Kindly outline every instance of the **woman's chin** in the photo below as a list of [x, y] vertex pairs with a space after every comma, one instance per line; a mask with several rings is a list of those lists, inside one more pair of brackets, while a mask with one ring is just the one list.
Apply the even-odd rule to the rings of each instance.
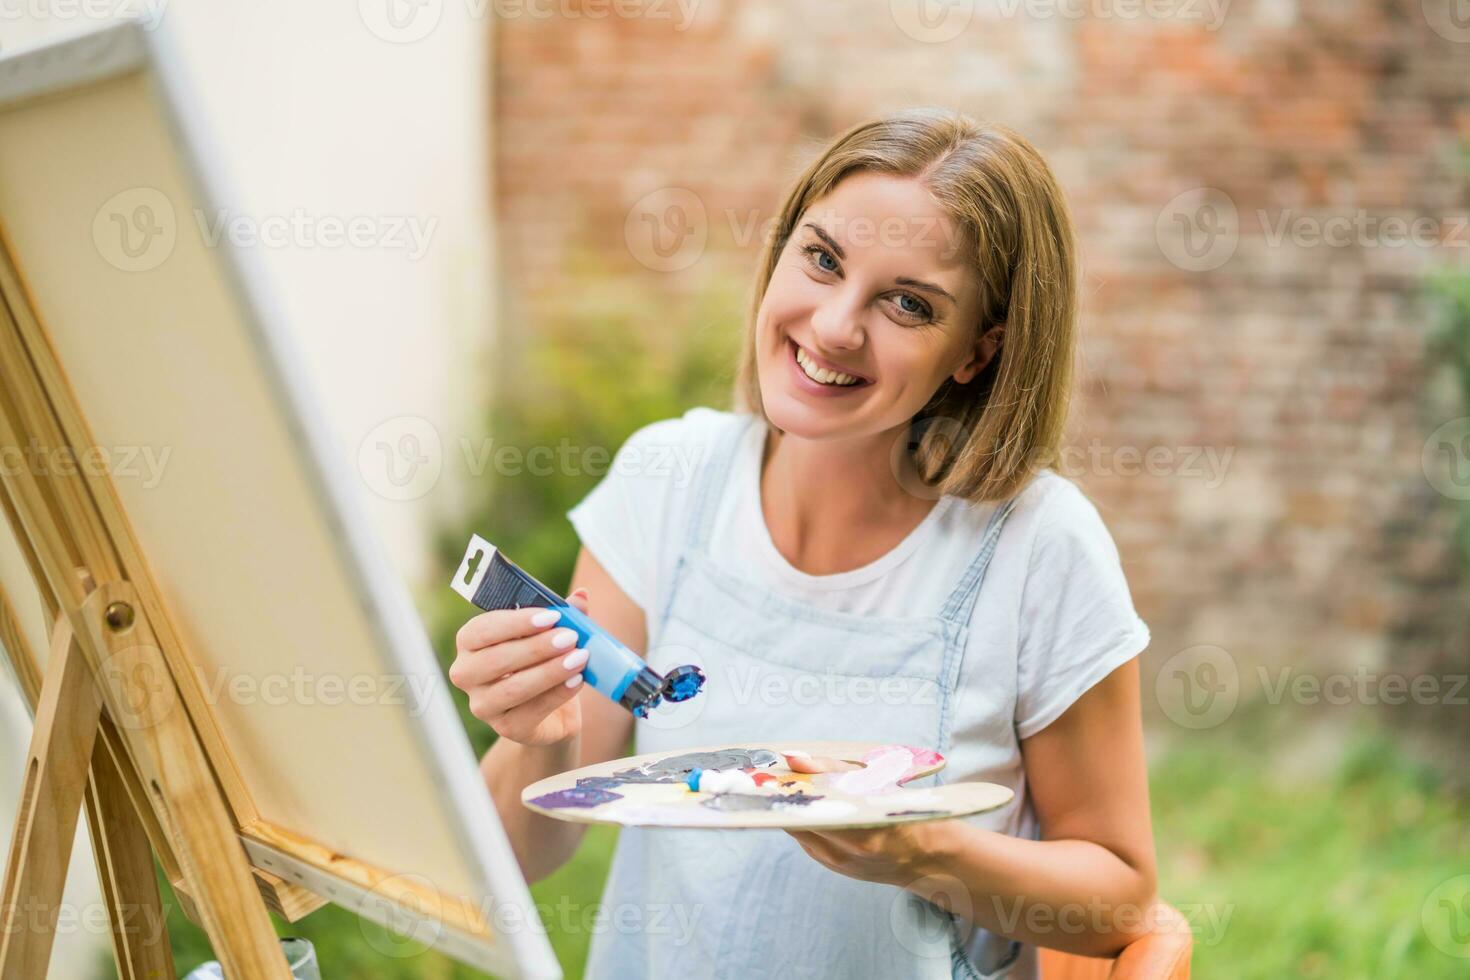
[[831, 408], [809, 404], [795, 394], [783, 391], [769, 393], [762, 391], [762, 398], [764, 411], [771, 424], [783, 433], [807, 439], [824, 439], [838, 435], [851, 424], [850, 414], [835, 407]]

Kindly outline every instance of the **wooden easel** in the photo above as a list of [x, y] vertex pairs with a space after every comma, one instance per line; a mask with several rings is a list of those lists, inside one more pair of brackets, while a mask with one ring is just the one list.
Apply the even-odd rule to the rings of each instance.
[[[0, 466], [0, 502], [41, 594], [51, 628], [49, 661], [43, 678], [11, 603], [0, 588], [0, 636], [36, 720], [0, 901], [0, 980], [33, 980], [46, 976], [78, 814], [85, 808], [111, 927], [119, 973], [123, 980], [177, 978], [167, 940], [148, 945], [144, 935], [166, 936], [152, 858], [155, 853], [188, 916], [203, 927], [228, 977], [288, 980], [290, 975], [266, 907], [293, 921], [322, 905], [325, 899], [268, 871], [253, 868], [242, 836], [280, 837], [239, 822], [201, 731], [217, 732], [109, 480], [81, 468]], [[57, 458], [83, 459], [94, 443], [0, 236], [0, 448], [21, 453], [39, 448]]]

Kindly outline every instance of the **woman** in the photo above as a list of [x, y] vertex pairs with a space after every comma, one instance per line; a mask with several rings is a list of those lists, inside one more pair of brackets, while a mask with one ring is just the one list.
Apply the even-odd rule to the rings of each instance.
[[1035, 944], [1095, 955], [1115, 955], [1139, 928], [1154, 901], [1155, 869], [1141, 731], [1137, 658], [1149, 633], [1134, 611], [1113, 542], [1094, 508], [1072, 483], [1044, 467], [1062, 437], [1073, 363], [1076, 277], [1071, 220], [1051, 172], [1035, 150], [1015, 133], [944, 110], [910, 110], [862, 124], [837, 139], [800, 177], [786, 199], [762, 258], [737, 384], [738, 412], [699, 408], [634, 433], [606, 478], [569, 515], [582, 541], [571, 599], [660, 670], [692, 660], [710, 677], [701, 697], [638, 726], [624, 709], [578, 689], [585, 656], [545, 610], [500, 611], [477, 616], [461, 628], [451, 680], [469, 693], [471, 710], [501, 735], [481, 765], [520, 862], [532, 879], [551, 872], [574, 852], [582, 827], [533, 815], [518, 803], [523, 786], [555, 773], [637, 752], [776, 739], [853, 739], [937, 747], [949, 760], [942, 779], [1000, 782], [1017, 793], [1007, 807], [975, 817], [860, 832], [622, 831], [587, 972], [590, 977], [1035, 977]]

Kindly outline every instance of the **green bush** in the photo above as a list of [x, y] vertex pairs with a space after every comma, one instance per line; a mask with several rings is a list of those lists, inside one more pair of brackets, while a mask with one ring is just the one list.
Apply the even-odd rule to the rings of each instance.
[[[1436, 301], [1438, 321], [1430, 339], [1429, 354], [1431, 361], [1450, 374], [1458, 399], [1458, 407], [1453, 410], [1470, 416], [1470, 272], [1447, 271], [1434, 280], [1432, 291]], [[1456, 528], [1456, 539], [1463, 566], [1470, 570], [1470, 502], [1460, 502]]]

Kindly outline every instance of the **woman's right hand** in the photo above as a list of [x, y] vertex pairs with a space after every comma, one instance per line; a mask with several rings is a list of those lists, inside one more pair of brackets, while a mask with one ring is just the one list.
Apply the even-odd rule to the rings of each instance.
[[[470, 712], [503, 737], [525, 745], [544, 746], [561, 742], [580, 734], [582, 719], [578, 697], [588, 651], [574, 647], [577, 633], [556, 623], [547, 609], [529, 607], [516, 610], [491, 610], [469, 619], [456, 635], [457, 657], [448, 672], [450, 681], [468, 695]], [[571, 604], [584, 613], [588, 611], [586, 589], [578, 589], [568, 597]]]

